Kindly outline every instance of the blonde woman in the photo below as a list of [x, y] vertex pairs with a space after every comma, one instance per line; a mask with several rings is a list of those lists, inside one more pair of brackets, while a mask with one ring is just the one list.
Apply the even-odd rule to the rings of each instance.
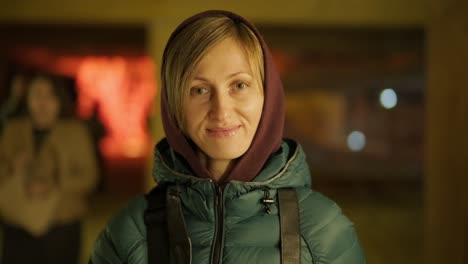
[[156, 145], [153, 175], [158, 185], [152, 192], [130, 203], [128, 207], [113, 219], [97, 240], [90, 261], [95, 264], [112, 263], [146, 264], [161, 263], [241, 263], [245, 264], [274, 263], [292, 264], [297, 263], [365, 263], [365, 259], [353, 225], [342, 213], [335, 203], [311, 189], [311, 179], [302, 148], [293, 140], [283, 140], [284, 110], [284, 96], [281, 82], [273, 64], [269, 50], [256, 29], [242, 17], [226, 11], [207, 11], [187, 19], [173, 33], [165, 49], [162, 66], [162, 117], [167, 138]]

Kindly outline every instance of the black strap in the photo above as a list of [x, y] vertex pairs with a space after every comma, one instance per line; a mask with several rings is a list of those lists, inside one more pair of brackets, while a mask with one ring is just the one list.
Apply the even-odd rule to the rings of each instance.
[[282, 189], [278, 189], [279, 210], [280, 218], [281, 246], [281, 264], [300, 264], [300, 259], [301, 241], [300, 232], [299, 211], [296, 191], [293, 189], [286, 188]]
[[187, 264], [191, 263], [191, 242], [186, 227], [182, 209], [180, 197], [176, 190], [168, 190], [166, 200], [167, 210], [167, 218], [169, 223], [168, 227], [169, 235], [169, 243], [171, 247], [171, 257], [172, 263], [181, 264]]
[[148, 206], [144, 214], [144, 219], [147, 230], [148, 264], [172, 263], [173, 264], [189, 264], [191, 261], [191, 244], [185, 224], [179, 195], [176, 191], [170, 190], [165, 186], [156, 186], [146, 197], [148, 202]]
[[165, 263], [170, 263], [168, 241], [167, 221], [166, 204], [166, 186], [159, 186], [154, 188], [146, 196], [148, 206], [144, 213], [144, 221], [146, 226], [147, 232], [148, 262], [148, 264]]

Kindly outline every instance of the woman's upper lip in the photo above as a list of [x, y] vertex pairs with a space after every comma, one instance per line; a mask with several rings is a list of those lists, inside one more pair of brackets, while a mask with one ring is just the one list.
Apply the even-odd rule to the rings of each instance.
[[228, 131], [236, 129], [240, 127], [240, 125], [236, 125], [232, 126], [220, 127], [209, 128], [206, 130], [213, 132], [219, 132]]

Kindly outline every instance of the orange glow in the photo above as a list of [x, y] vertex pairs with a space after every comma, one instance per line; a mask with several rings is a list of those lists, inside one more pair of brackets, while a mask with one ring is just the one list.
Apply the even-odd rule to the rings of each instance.
[[273, 61], [280, 76], [284, 76], [288, 71], [292, 64], [292, 60], [288, 54], [278, 49], [273, 49], [272, 52]]
[[89, 57], [82, 61], [77, 71], [78, 105], [78, 114], [83, 118], [89, 118], [96, 112], [106, 129], [107, 134], [100, 144], [101, 150], [106, 157], [126, 157], [133, 158], [146, 156], [151, 148], [150, 138], [147, 132], [147, 120], [156, 92], [154, 75], [155, 66], [149, 57], [130, 58], [118, 57]]

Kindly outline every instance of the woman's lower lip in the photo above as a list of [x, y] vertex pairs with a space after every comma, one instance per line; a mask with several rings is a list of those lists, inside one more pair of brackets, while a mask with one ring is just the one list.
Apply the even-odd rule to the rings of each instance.
[[217, 137], [227, 137], [234, 136], [238, 131], [240, 127], [241, 126], [238, 126], [233, 128], [227, 129], [219, 129], [213, 130], [207, 129], [207, 132], [208, 136]]

